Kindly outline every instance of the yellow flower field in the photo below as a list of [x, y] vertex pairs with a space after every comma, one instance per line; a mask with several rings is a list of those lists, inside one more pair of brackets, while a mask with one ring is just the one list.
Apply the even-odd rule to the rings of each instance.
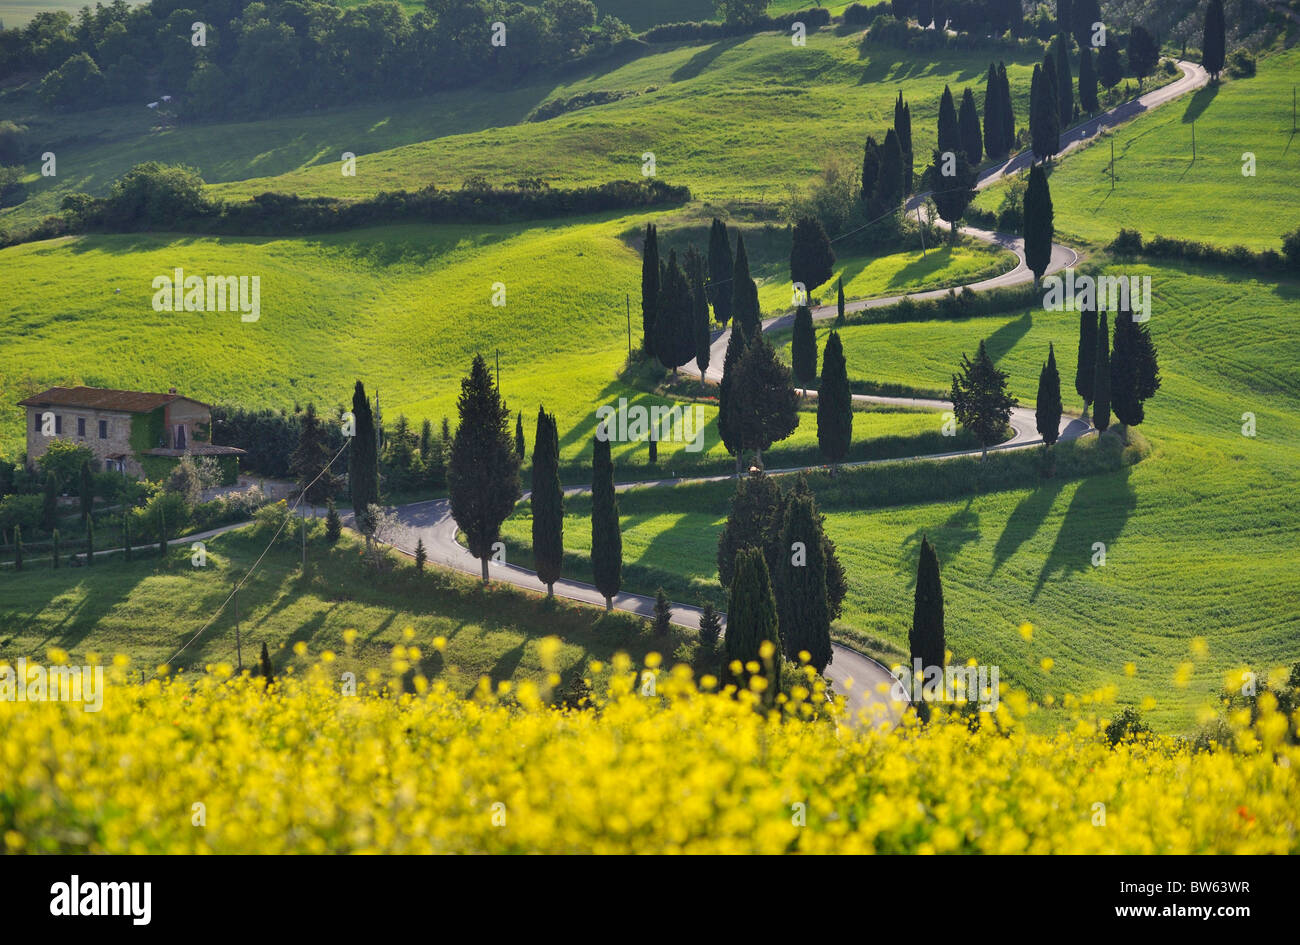
[[[395, 680], [358, 680], [355, 695], [345, 695], [332, 654], [324, 653], [303, 674], [290, 672], [271, 687], [218, 665], [205, 674], [129, 682], [124, 657], [109, 666], [102, 712], [87, 712], [77, 703], [0, 701], [0, 841], [7, 852], [961, 852], [1294, 853], [1300, 850], [1300, 749], [1285, 742], [1288, 721], [1263, 700], [1257, 725], [1236, 717], [1236, 750], [1197, 751], [1167, 736], [1109, 746], [1098, 730], [1111, 712], [1104, 693], [1077, 701], [1075, 729], [1051, 736], [1029, 733], [1020, 722], [1034, 708], [1013, 692], [973, 731], [959, 715], [900, 726], [850, 724], [840, 707], [814, 712], [824, 694], [819, 684], [795, 688], [773, 713], [756, 712], [757, 695], [721, 696], [708, 676], [697, 687], [683, 667], [658, 672], [654, 696], [643, 695], [625, 658], [590, 675], [612, 680], [590, 709], [556, 709], [546, 704], [558, 676], [496, 693], [484, 682], [473, 700], [407, 674], [409, 693], [394, 697]], [[396, 648], [393, 668], [400, 677], [412, 652]]]

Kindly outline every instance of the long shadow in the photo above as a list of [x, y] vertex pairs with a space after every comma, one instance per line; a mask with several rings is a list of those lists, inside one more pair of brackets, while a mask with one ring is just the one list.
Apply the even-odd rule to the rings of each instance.
[[1097, 542], [1104, 544], [1108, 555], [1114, 553], [1113, 545], [1122, 533], [1127, 520], [1136, 507], [1136, 495], [1129, 480], [1131, 466], [1119, 471], [1082, 480], [1071, 501], [1053, 546], [1041, 569], [1031, 599], [1035, 601], [1045, 584], [1059, 575], [1085, 571], [1091, 568]]
[[986, 349], [991, 359], [996, 363], [1012, 350], [1032, 327], [1032, 311], [1026, 310], [1020, 317], [1006, 322], [993, 333], [985, 339]]
[[990, 576], [1027, 541], [1039, 530], [1065, 484], [1060, 478], [1047, 481], [1024, 498], [1008, 518], [994, 548], [993, 563]]
[[909, 263], [897, 272], [890, 280], [888, 284], [889, 288], [903, 285], [915, 278], [928, 274], [932, 264], [931, 256], [937, 253], [946, 254], [945, 259], [951, 259], [951, 247], [945, 247], [938, 250], [932, 250], [925, 255]]
[[1181, 119], [1182, 123], [1188, 124], [1197, 120], [1218, 94], [1220, 85], [1212, 82], [1193, 94]]
[[718, 41], [695, 55], [671, 74], [672, 81], [677, 82], [695, 78], [713, 63], [720, 55], [747, 40], [750, 37], [734, 37]]
[[904, 540], [898, 566], [900, 572], [909, 575], [909, 587], [914, 587], [918, 552], [912, 550], [913, 546], [919, 547], [923, 536], [928, 536], [939, 557], [941, 564], [958, 556], [966, 544], [980, 538], [979, 515], [972, 507], [974, 496], [970, 496], [963, 507], [955, 511], [946, 521], [935, 527], [917, 529]]

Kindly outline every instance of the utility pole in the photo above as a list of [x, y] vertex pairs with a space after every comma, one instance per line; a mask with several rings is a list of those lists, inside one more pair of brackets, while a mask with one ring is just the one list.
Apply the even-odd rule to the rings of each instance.
[[1193, 162], [1195, 161], [1196, 153], [1195, 130], [1195, 120], [1191, 124], [1192, 147], [1193, 155]]
[[1112, 182], [1111, 191], [1113, 192], [1115, 188], [1115, 168], [1114, 145], [1114, 138], [1112, 134], [1110, 144], [1111, 152], [1110, 171], [1111, 169]]
[[1296, 116], [1296, 87], [1293, 85], [1293, 119], [1292, 134], [1296, 133], [1297, 129]]
[[920, 204], [917, 204], [916, 211], [922, 247], [923, 257], [924, 259], [926, 255], [926, 251], [924, 235], [924, 226], [920, 212]]
[[305, 509], [303, 515], [301, 518], [301, 529], [302, 551], [302, 569], [305, 574], [306, 562], [305, 522]]
[[500, 377], [499, 354], [499, 347], [496, 350], [496, 385], [499, 392], [500, 388]]
[[630, 321], [630, 293], [625, 293], [625, 299], [627, 315], [627, 326], [628, 348], [629, 359], [632, 353]]
[[240, 636], [240, 629], [238, 603], [238, 588], [236, 588], [233, 595], [234, 611], [236, 636], [238, 672], [242, 672], [242, 652]]

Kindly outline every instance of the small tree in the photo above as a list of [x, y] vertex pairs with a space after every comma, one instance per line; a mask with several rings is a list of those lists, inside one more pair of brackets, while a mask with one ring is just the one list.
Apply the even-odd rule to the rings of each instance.
[[711, 653], [716, 649], [718, 642], [721, 637], [721, 620], [716, 610], [711, 602], [705, 602], [701, 610], [698, 634], [700, 644]]
[[832, 465], [832, 476], [837, 472], [839, 463], [847, 457], [850, 448], [852, 435], [852, 395], [847, 375], [847, 367], [839, 333], [831, 330], [823, 351], [823, 363], [817, 402], [817, 425], [818, 443], [821, 454]]
[[328, 500], [325, 528], [325, 538], [328, 545], [332, 546], [336, 544], [340, 538], [342, 525], [341, 520], [332, 498]]
[[607, 437], [598, 432], [593, 450], [592, 497], [592, 527], [591, 560], [594, 584], [606, 600], [606, 611], [612, 610], [612, 600], [621, 588], [622, 550], [618, 503], [615, 487], [610, 443]]
[[260, 663], [260, 671], [266, 686], [268, 689], [274, 682], [273, 668], [266, 643], [263, 641], [261, 646]]
[[671, 627], [671, 608], [662, 586], [657, 591], [653, 612], [652, 625], [654, 635], [658, 637], [668, 637]]
[[1016, 147], [1016, 134], [1014, 110], [1006, 69], [1004, 62], [999, 62], [998, 69], [998, 78], [1001, 89], [1000, 102], [1002, 109], [1002, 116], [1001, 125], [1005, 149], [1008, 153]]
[[1080, 50], [1080, 67], [1078, 81], [1080, 108], [1090, 116], [1099, 110], [1097, 78], [1090, 45], [1081, 45]]
[[837, 279], [837, 311], [836, 326], [842, 326], [845, 324], [846, 316], [846, 305], [842, 275]]
[[1094, 374], [1093, 391], [1094, 395], [1093, 424], [1099, 432], [1103, 432], [1109, 427], [1111, 414], [1111, 391], [1109, 347], [1109, 333], [1107, 313], [1103, 310], [1099, 315], [1097, 334], [1097, 346], [1094, 364]]
[[760, 334], [747, 347], [735, 369], [733, 417], [740, 447], [754, 451], [757, 464], [762, 467], [762, 453], [773, 444], [789, 437], [799, 425], [798, 396], [794, 389], [791, 371], [777, 356], [770, 343]]
[[710, 317], [710, 304], [708, 300], [708, 281], [705, 258], [692, 245], [686, 254], [687, 274], [691, 291], [691, 321], [696, 366], [702, 379], [710, 363], [710, 350], [712, 339]]
[[335, 478], [328, 470], [332, 456], [326, 437], [324, 426], [318, 417], [314, 403], [309, 403], [300, 418], [298, 443], [290, 457], [289, 466], [306, 501], [313, 506], [326, 502], [333, 494], [337, 484]]
[[427, 552], [423, 543], [422, 538], [417, 539], [414, 561], [414, 565], [417, 572], [423, 572], [427, 561]]
[[1114, 88], [1123, 79], [1123, 68], [1118, 44], [1113, 41], [1113, 37], [1108, 32], [1105, 44], [1098, 48], [1097, 69], [1098, 80], [1103, 87], [1109, 90]]
[[817, 346], [814, 326], [810, 310], [806, 305], [800, 305], [796, 311], [794, 320], [791, 355], [793, 376], [806, 395], [807, 387], [816, 380], [817, 370]]
[[57, 528], [52, 531], [52, 569], [58, 569], [60, 565], [60, 538], [59, 531]]
[[79, 480], [79, 497], [81, 518], [83, 522], [88, 521], [93, 509], [94, 495], [94, 485], [89, 463], [83, 462], [80, 469]]
[[885, 140], [880, 150], [880, 164], [877, 178], [868, 207], [871, 218], [882, 217], [897, 210], [904, 196], [904, 160], [901, 145], [892, 127], [886, 134]]
[[530, 502], [532, 514], [532, 535], [535, 566], [539, 580], [546, 585], [548, 597], [553, 596], [553, 585], [560, 577], [563, 558], [563, 491], [559, 475], [558, 425], [553, 415], [548, 414], [539, 406], [531, 474]]
[[1097, 348], [1098, 314], [1095, 303], [1080, 306], [1080, 322], [1075, 389], [1083, 402], [1085, 418], [1094, 397], [1095, 367]]
[[1050, 263], [1054, 230], [1054, 214], [1047, 176], [1041, 165], [1035, 165], [1030, 168], [1029, 178], [1024, 197], [1024, 251], [1026, 264], [1034, 275], [1035, 283], [1042, 277]]
[[42, 506], [41, 529], [47, 532], [53, 531], [57, 523], [57, 510], [58, 484], [54, 472], [49, 472], [46, 476], [44, 485]]
[[515, 451], [521, 463], [524, 459], [526, 455], [526, 445], [524, 435], [522, 420], [522, 411], [518, 412], [515, 433]]
[[1128, 55], [1130, 71], [1137, 77], [1140, 91], [1144, 78], [1153, 72], [1159, 60], [1159, 49], [1152, 35], [1140, 25], [1133, 25], [1129, 35]]
[[1110, 357], [1111, 402], [1113, 412], [1120, 425], [1120, 436], [1127, 441], [1127, 428], [1141, 424], [1144, 419], [1143, 401], [1139, 394], [1139, 378], [1137, 326], [1129, 312], [1116, 312], [1113, 334], [1113, 346]]
[[898, 139], [899, 146], [903, 157], [903, 170], [902, 179], [904, 195], [911, 193], [913, 185], [914, 167], [913, 147], [910, 112], [910, 105], [903, 101], [902, 91], [900, 90], [895, 106], [894, 120], [893, 127]]
[[[928, 541], [928, 536], [923, 536], [918, 565], [914, 597], [914, 611], [909, 637], [910, 654], [914, 667], [918, 659], [923, 670], [933, 667], [943, 668], [946, 662], [946, 649], [943, 596], [939, 563], [935, 549]], [[917, 707], [923, 719], [928, 718], [928, 707], [923, 702]]]
[[761, 312], [756, 285], [750, 274], [749, 262], [742, 235], [738, 235], [732, 282], [733, 293], [731, 307], [733, 322], [733, 332], [739, 326], [747, 340], [761, 332]]
[[718, 389], [718, 408], [717, 423], [719, 435], [727, 451], [736, 458], [737, 475], [741, 473], [743, 453], [736, 414], [740, 393], [735, 389], [736, 368], [746, 348], [746, 335], [740, 320], [734, 319], [724, 358], [722, 376]]
[[972, 91], [968, 86], [963, 93], [959, 114], [959, 130], [966, 157], [971, 165], [978, 165], [983, 157], [983, 151], [980, 118]]
[[642, 287], [643, 333], [643, 350], [650, 353], [653, 349], [654, 322], [658, 308], [658, 297], [661, 270], [657, 242], [657, 231], [654, 224], [647, 224], [643, 248]]
[[1041, 369], [1036, 400], [1036, 427], [1047, 449], [1058, 440], [1060, 422], [1063, 411], [1060, 387], [1060, 379], [1054, 356], [1054, 348], [1049, 342], [1049, 358]]
[[1001, 103], [1001, 86], [996, 66], [990, 62], [986, 76], [983, 105], [983, 143], [985, 151], [992, 159], [1006, 154], [1005, 134], [1002, 128], [1003, 109]]
[[355, 385], [352, 404], [355, 434], [349, 447], [350, 454], [348, 463], [349, 485], [356, 526], [369, 539], [371, 528], [366, 515], [369, 507], [379, 502], [378, 442], [373, 413], [362, 382], [358, 380]]
[[828, 237], [820, 221], [811, 217], [802, 217], [793, 228], [790, 258], [790, 270], [793, 283], [803, 285], [809, 297], [814, 289], [831, 278], [835, 259]]
[[774, 574], [779, 624], [786, 658], [798, 662], [801, 651], [809, 654], [809, 663], [822, 673], [833, 657], [830, 635], [830, 614], [827, 594], [826, 565], [820, 519], [813, 496], [807, 493], [792, 495], [786, 505], [780, 541], [778, 562]]
[[1031, 83], [1030, 116], [1030, 130], [1032, 151], [1040, 161], [1056, 155], [1060, 149], [1060, 133], [1059, 100], [1056, 88], [1055, 67], [1053, 55], [1049, 51], [1042, 66], [1035, 66]]
[[711, 224], [708, 258], [708, 293], [709, 301], [713, 308], [714, 317], [719, 324], [725, 326], [732, 315], [732, 283], [734, 262], [725, 225], [715, 216]]
[[880, 147], [872, 135], [868, 135], [865, 144], [861, 177], [860, 198], [863, 203], [867, 205], [870, 214], [871, 201], [874, 195], [879, 174], [881, 160]]
[[1073, 94], [1073, 79], [1069, 60], [1070, 52], [1070, 40], [1064, 31], [1056, 36], [1053, 61], [1056, 71], [1056, 88], [1058, 99], [1059, 126], [1062, 131], [1068, 128], [1072, 119], [1074, 107]]
[[653, 352], [662, 364], [676, 374], [679, 367], [691, 360], [696, 355], [696, 344], [694, 318], [694, 302], [691, 284], [679, 263], [675, 250], [670, 250], [660, 287], [653, 331]]
[[978, 176], [977, 170], [968, 160], [964, 151], [954, 152], [951, 157], [936, 150], [929, 174], [933, 185], [932, 199], [939, 215], [950, 227], [950, 243], [955, 245], [959, 231], [959, 222], [975, 195], [975, 187]]
[[974, 362], [964, 354], [960, 372], [953, 375], [951, 398], [955, 416], [962, 425], [973, 432], [982, 447], [982, 459], [987, 457], [988, 447], [1000, 441], [1012, 412], [1018, 401], [1007, 393], [1007, 374], [996, 367], [987, 352], [985, 342], [981, 341]]
[[[761, 551], [755, 548], [744, 548], [737, 553], [728, 612], [728, 627], [724, 642], [723, 684], [735, 685], [739, 689], [749, 689], [753, 676], [762, 676], [766, 682], [762, 695], [762, 703], [767, 706], [774, 705], [780, 689], [781, 651], [778, 620], [767, 566]], [[758, 663], [757, 672], [751, 671], [750, 663]], [[739, 663], [739, 671], [732, 665]]]
[[960, 131], [960, 125], [953, 97], [950, 89], [946, 84], [941, 97], [938, 116], [937, 135], [937, 150], [941, 152], [957, 152], [963, 150], [963, 144]]

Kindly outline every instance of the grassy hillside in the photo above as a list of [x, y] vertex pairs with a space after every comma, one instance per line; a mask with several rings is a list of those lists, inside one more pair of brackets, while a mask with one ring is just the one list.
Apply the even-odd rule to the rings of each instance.
[[[483, 590], [477, 583], [436, 569], [417, 575], [409, 559], [396, 557], [397, 570], [376, 578], [362, 573], [360, 541], [345, 535], [333, 550], [324, 544], [321, 521], [309, 532], [307, 573], [300, 571], [298, 541], [281, 539], [238, 595], [243, 666], [255, 666], [264, 641], [278, 671], [315, 661], [325, 649], [337, 653], [336, 672], [354, 671], [361, 682], [372, 669], [388, 675], [395, 645], [419, 646], [421, 656], [411, 662], [428, 677], [444, 681], [453, 691], [468, 694], [485, 674], [493, 681], [537, 679], [544, 673], [538, 642], [547, 635], [561, 637], [557, 669], [567, 680], [594, 659], [607, 661], [619, 650], [639, 659], [652, 650], [671, 653], [677, 641], [652, 638], [638, 618], [575, 607], [510, 590]], [[76, 664], [88, 653], [129, 655], [133, 672], [153, 673], [156, 666], [176, 654], [211, 618], [268, 543], [270, 530], [249, 528], [208, 540], [207, 567], [191, 568], [188, 549], [174, 549], [165, 569], [152, 558], [125, 562], [114, 556], [90, 569], [33, 570], [0, 573], [0, 660], [42, 657], [51, 646], [66, 650]], [[233, 608], [229, 608], [172, 663], [172, 669], [201, 670], [210, 663], [237, 661]], [[305, 643], [311, 656], [294, 653], [298, 643]], [[435, 648], [434, 638], [445, 637], [445, 650]], [[351, 644], [344, 633], [356, 631]]]
[[[828, 531], [839, 548], [852, 583], [842, 623], [844, 632], [883, 649], [906, 649], [917, 548], [923, 533], [936, 543], [943, 566], [949, 648], [958, 656], [1000, 665], [1004, 675], [1042, 697], [1115, 684], [1123, 702], [1163, 692], [1150, 716], [1165, 729], [1190, 729], [1201, 702], [1219, 687], [1224, 671], [1244, 663], [1260, 668], [1295, 662], [1298, 631], [1294, 525], [1300, 510], [1293, 486], [1300, 455], [1299, 338], [1292, 315], [1300, 295], [1298, 287], [1167, 266], [1150, 268], [1156, 298], [1151, 329], [1160, 354], [1163, 389], [1148, 406], [1143, 432], [1153, 445], [1152, 455], [1132, 469], [1078, 481], [1045, 480], [1040, 486], [937, 502], [867, 509], [824, 502]], [[994, 353], [1012, 374], [1012, 391], [1031, 402], [1048, 339], [1056, 340], [1067, 406], [1079, 407], [1072, 385], [1077, 329], [1060, 316], [1030, 314], [948, 322], [845, 328], [850, 371], [862, 378], [888, 377], [919, 386], [941, 385], [940, 364], [953, 365], [982, 338], [997, 338]], [[620, 497], [626, 560], [646, 569], [683, 574], [702, 589], [714, 580], [716, 538], [726, 510], [726, 492], [679, 489], [664, 493], [636, 492]], [[581, 513], [566, 528], [566, 546], [580, 550], [589, 539]], [[1242, 413], [1256, 414], [1257, 437], [1242, 436]], [[1095, 541], [1107, 545], [1106, 566], [1091, 566]], [[1173, 683], [1179, 665], [1191, 662], [1186, 689]], [[1208, 656], [1191, 659], [1194, 637], [1207, 640]], [[1036, 626], [1031, 646], [1016, 631], [1026, 620]], [[1253, 327], [1248, 337], [1234, 330], [1248, 316]], [[527, 529], [515, 524], [511, 535], [526, 543]], [[1039, 665], [1045, 656], [1055, 661], [1049, 673]]]
[[[1282, 235], [1300, 225], [1300, 151], [1292, 131], [1292, 91], [1300, 64], [1300, 49], [1259, 60], [1257, 77], [1214, 84], [1121, 127], [1115, 136], [1116, 188], [1112, 193], [1109, 174], [1111, 149], [1106, 139], [1070, 156], [1052, 171], [1050, 181], [1058, 238], [1081, 239], [1103, 244], [1111, 240], [1120, 227], [1136, 228], [1148, 237], [1159, 235], [1230, 245], [1240, 244], [1256, 249], [1279, 249]], [[995, 211], [1002, 198], [1002, 187], [993, 187], [980, 195], [976, 204]], [[1243, 153], [1256, 156], [1256, 176], [1242, 176]], [[1192, 157], [1192, 125], [1195, 121], [1196, 157]]]

